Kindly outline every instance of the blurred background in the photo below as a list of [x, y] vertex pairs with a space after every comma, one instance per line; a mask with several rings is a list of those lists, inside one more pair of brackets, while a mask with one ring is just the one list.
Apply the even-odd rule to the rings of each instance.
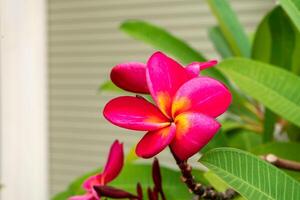
[[[217, 55], [208, 39], [207, 28], [215, 24], [215, 20], [209, 10], [208, 6], [204, 0], [113, 0], [108, 1], [102, 0], [49, 0], [42, 6], [29, 11], [38, 13], [37, 18], [42, 15], [40, 8], [45, 8], [45, 19], [47, 18], [46, 30], [48, 39], [46, 47], [47, 77], [48, 81], [46, 89], [47, 97], [44, 105], [48, 105], [46, 111], [47, 115], [46, 124], [48, 135], [46, 140], [48, 159], [47, 169], [49, 180], [47, 188], [50, 196], [64, 189], [77, 176], [97, 167], [104, 163], [110, 145], [114, 139], [118, 138], [125, 143], [126, 151], [136, 143], [141, 134], [129, 132], [111, 125], [104, 120], [101, 112], [106, 102], [114, 95], [98, 91], [99, 85], [109, 78], [110, 69], [117, 63], [129, 61], [140, 61], [145, 62], [153, 51], [150, 47], [130, 38], [119, 30], [120, 23], [127, 19], [143, 19], [164, 27], [175, 35], [186, 40], [192, 46], [203, 53], [208, 58], [217, 58]], [[241, 23], [245, 26], [248, 33], [252, 33], [259, 20], [275, 3], [271, 0], [230, 0], [234, 10], [238, 13]], [[167, 151], [161, 155], [161, 162], [167, 165], [173, 165]], [[23, 3], [25, 7], [35, 1], [28, 0]], [[1, 25], [11, 19], [3, 19], [4, 14], [2, 13]], [[14, 6], [18, 7], [22, 15], [22, 6], [16, 3]], [[6, 162], [7, 158], [3, 157], [2, 162]], [[2, 136], [2, 143], [7, 143]], [[6, 150], [2, 144], [2, 152]], [[9, 176], [6, 172], [2, 177]], [[1, 63], [3, 71], [5, 66]], [[6, 84], [2, 82], [1, 88]], [[3, 80], [4, 72], [1, 72]], [[26, 47], [30, 49], [30, 44]]]

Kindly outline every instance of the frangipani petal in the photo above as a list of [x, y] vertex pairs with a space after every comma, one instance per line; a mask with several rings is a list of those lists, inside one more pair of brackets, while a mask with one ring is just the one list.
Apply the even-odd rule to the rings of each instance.
[[98, 185], [102, 185], [104, 184], [104, 180], [102, 175], [100, 174], [96, 174], [98, 175], [91, 176], [86, 179], [83, 183], [83, 185], [82, 185], [85, 190], [89, 192], [91, 192], [93, 187], [93, 186]]
[[171, 107], [172, 99], [175, 94], [177, 90], [181, 85], [193, 77], [178, 63], [172, 59], [160, 52], [155, 52], [150, 58], [147, 63], [146, 72], [147, 82], [151, 95], [160, 109], [166, 116], [171, 117]]
[[194, 62], [186, 66], [186, 70], [191, 74], [196, 77], [197, 76], [199, 75], [200, 71], [201, 71], [208, 68], [212, 67], [218, 63], [217, 60], [209, 60], [211, 61], [203, 62]]
[[199, 112], [207, 115], [212, 117], [216, 117], [220, 115], [227, 110], [231, 102], [231, 94], [229, 90], [220, 82], [211, 78], [207, 77], [197, 77], [187, 82], [179, 88], [173, 100], [172, 109], [172, 113], [173, 117], [181, 113], [188, 111], [195, 112]]
[[91, 194], [85, 194], [83, 195], [73, 196], [68, 199], [69, 200], [98, 200]]
[[149, 92], [146, 80], [146, 65], [142, 63], [134, 62], [127, 62], [129, 63], [124, 63], [116, 65], [112, 70], [110, 76], [111, 79], [114, 84], [123, 89], [132, 92], [149, 94]]
[[136, 154], [141, 157], [145, 158], [149, 158], [154, 156], [162, 151], [165, 147], [169, 145], [173, 138], [174, 138], [176, 130], [175, 124], [171, 124], [170, 126], [160, 129], [160, 130], [148, 132], [145, 136], [141, 139], [136, 148]]
[[124, 159], [123, 144], [116, 140], [112, 145], [110, 150], [107, 162], [102, 173], [103, 179], [105, 184], [111, 181], [116, 178], [119, 174], [122, 168], [124, 163]]
[[124, 96], [118, 97], [114, 99], [107, 103], [104, 109], [103, 113], [106, 119], [112, 123], [118, 126], [125, 128], [134, 130], [151, 131], [159, 129], [164, 127], [168, 125], [168, 120], [160, 111], [157, 107], [144, 99], [139, 97]]
[[188, 113], [183, 113], [177, 116], [175, 120], [176, 126], [176, 134], [171, 144], [170, 145], [172, 150], [178, 158], [182, 160], [186, 160], [192, 156], [196, 153], [210, 141], [220, 128], [220, 124], [212, 118], [208, 116], [199, 113], [195, 113], [187, 112]]

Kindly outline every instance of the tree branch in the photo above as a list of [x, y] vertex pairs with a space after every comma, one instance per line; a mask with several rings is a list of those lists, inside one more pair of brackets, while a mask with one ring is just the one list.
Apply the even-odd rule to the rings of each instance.
[[296, 171], [300, 171], [300, 163], [298, 162], [293, 161], [281, 158], [273, 154], [269, 154], [261, 156], [261, 158], [269, 163], [274, 165], [280, 168], [292, 170]]

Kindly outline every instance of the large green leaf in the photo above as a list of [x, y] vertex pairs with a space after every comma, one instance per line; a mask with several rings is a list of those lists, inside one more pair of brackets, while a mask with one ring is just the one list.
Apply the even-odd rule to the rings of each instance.
[[237, 56], [250, 57], [251, 49], [250, 42], [245, 32], [236, 15], [230, 6], [227, 0], [207, 0], [208, 3], [213, 13], [216, 17], [219, 23], [219, 26], [227, 41], [230, 46], [233, 53]]
[[[212, 187], [214, 187], [217, 191], [222, 192], [223, 192], [230, 188], [226, 182], [225, 182], [211, 171], [208, 171], [204, 173], [204, 176]], [[241, 196], [239, 195], [235, 197], [234, 200], [241, 200], [245, 199]]]
[[145, 42], [151, 45], [155, 48], [163, 51], [170, 54], [178, 59], [185, 64], [187, 64], [196, 61], [205, 61], [205, 57], [195, 50], [184, 41], [178, 38], [162, 28], [144, 21], [136, 20], [129, 20], [121, 23], [120, 29], [128, 34], [134, 38]]
[[214, 46], [214, 47], [223, 58], [225, 58], [232, 57], [233, 55], [231, 51], [230, 47], [226, 40], [226, 39], [218, 26], [216, 26], [211, 28], [210, 28], [208, 32], [208, 35]]
[[[261, 61], [275, 65], [286, 69], [291, 70], [300, 66], [298, 66], [300, 58], [299, 55], [300, 51], [297, 47], [296, 41], [300, 38], [300, 34], [284, 11], [280, 6], [277, 6], [266, 15], [261, 22], [258, 27], [256, 32], [252, 50], [252, 58]], [[273, 137], [274, 129], [277, 117], [273, 112], [266, 108], [264, 120], [263, 142], [268, 142], [272, 141]]]
[[276, 7], [265, 16], [259, 25], [256, 32], [252, 50], [252, 57], [253, 59], [269, 63], [290, 70], [300, 67], [300, 50], [299, 46], [300, 36], [300, 32], [293, 24], [282, 8], [278, 6]]
[[267, 163], [256, 156], [241, 150], [230, 148], [219, 148], [207, 152], [200, 160], [200, 162], [210, 169], [230, 186], [247, 199], [252, 200], [296, 200], [300, 199], [300, 183], [295, 180], [274, 166]]
[[[184, 41], [176, 37], [162, 28], [152, 24], [143, 21], [137, 20], [129, 20], [121, 23], [120, 29], [128, 34], [134, 38], [142, 41], [151, 45], [156, 49], [161, 50], [175, 57], [184, 64], [188, 64], [192, 62], [199, 61], [205, 61], [206, 59], [198, 52], [190, 46]], [[224, 82], [226, 82], [225, 78], [219, 71], [214, 68], [210, 68], [202, 72], [202, 74], [212, 76]]]
[[292, 20], [295, 25], [297, 26], [298, 30], [300, 30], [300, 1], [298, 0], [279, 0], [280, 3], [286, 11]]
[[271, 65], [247, 59], [239, 58], [234, 58], [223, 61], [219, 64], [218, 68], [235, 82], [242, 91], [259, 101], [272, 111], [300, 127], [300, 78], [293, 74], [287, 71]]

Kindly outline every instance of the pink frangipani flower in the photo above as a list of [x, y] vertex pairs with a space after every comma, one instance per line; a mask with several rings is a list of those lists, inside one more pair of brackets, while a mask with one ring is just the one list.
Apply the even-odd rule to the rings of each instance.
[[[146, 79], [146, 64], [137, 62], [130, 62], [126, 63], [122, 63], [115, 66], [112, 70], [110, 76], [111, 79], [114, 84], [124, 90], [136, 93], [149, 94], [150, 92], [148, 88], [147, 82]], [[217, 64], [217, 60], [211, 60], [207, 62], [194, 62], [190, 64], [185, 67], [186, 73], [188, 73], [193, 77], [197, 77], [201, 71]]]
[[116, 140], [111, 146], [107, 162], [102, 173], [92, 176], [85, 180], [83, 184], [83, 188], [84, 188], [86, 192], [87, 193], [83, 195], [70, 197], [69, 200], [100, 200], [100, 197], [95, 190], [94, 187], [99, 186], [103, 186], [110, 182], [117, 177], [121, 170], [123, 166], [124, 161], [123, 144]]
[[[143, 84], [143, 89], [148, 88], [155, 103], [155, 105], [141, 97], [121, 96], [110, 101], [105, 107], [103, 112], [106, 119], [118, 126], [129, 129], [143, 131], [148, 131], [140, 141], [135, 149], [138, 156], [146, 158], [152, 157], [160, 152], [169, 145], [172, 150], [179, 159], [186, 160], [197, 152], [208, 143], [219, 129], [221, 125], [214, 119], [225, 112], [231, 103], [231, 95], [228, 89], [220, 82], [211, 78], [202, 76], [198, 76], [201, 69], [214, 65], [215, 61], [204, 63], [193, 63], [185, 68], [172, 59], [160, 52], [155, 52], [148, 61], [144, 73], [139, 67], [138, 79], [130, 79], [131, 83], [127, 85], [124, 83], [118, 85], [128, 90], [147, 93], [147, 90], [140, 90], [142, 85], [142, 74], [145, 73], [147, 87]], [[123, 72], [117, 72], [124, 82], [130, 75], [130, 64], [126, 67], [121, 67]], [[113, 71], [112, 77], [116, 75]], [[139, 89], [134, 90], [134, 86]], [[114, 82], [117, 82], [115, 78]]]

